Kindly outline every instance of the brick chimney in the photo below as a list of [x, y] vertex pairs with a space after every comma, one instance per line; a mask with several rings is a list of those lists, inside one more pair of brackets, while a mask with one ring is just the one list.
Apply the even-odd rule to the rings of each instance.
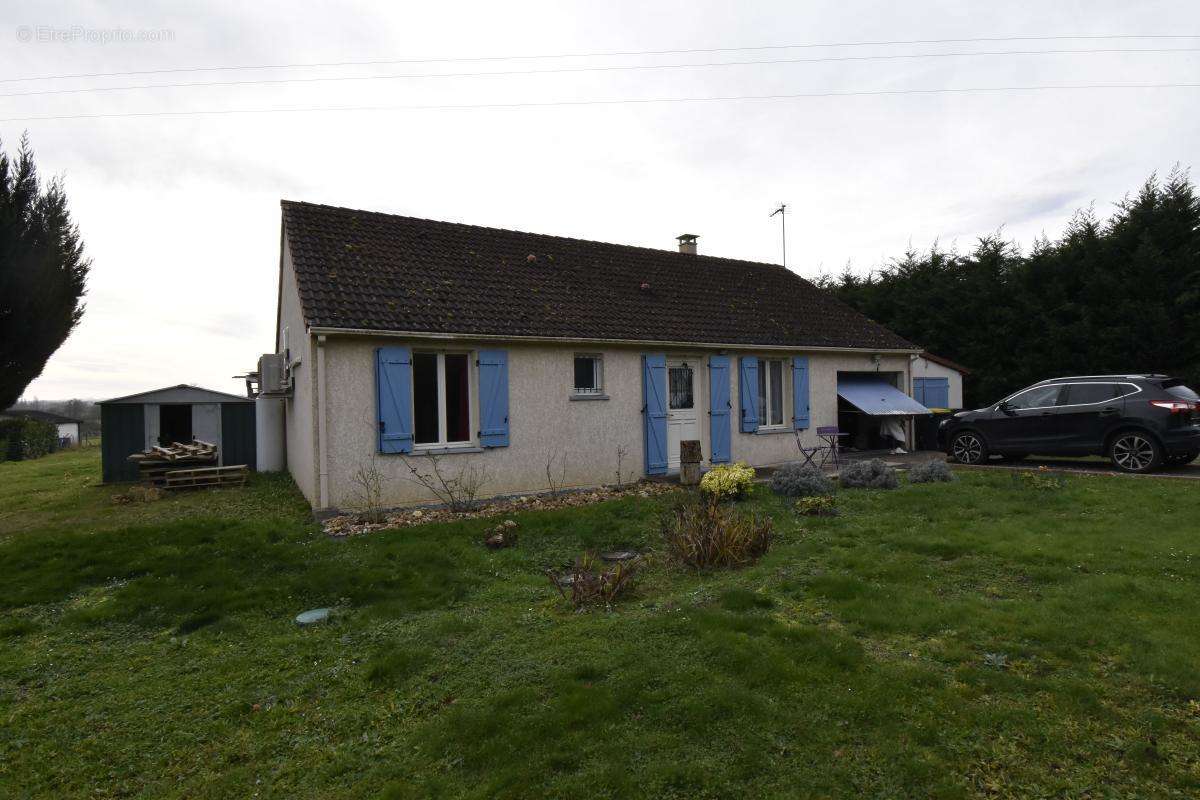
[[677, 237], [679, 244], [679, 252], [684, 254], [697, 255], [697, 243], [698, 235], [688, 234], [683, 234]]

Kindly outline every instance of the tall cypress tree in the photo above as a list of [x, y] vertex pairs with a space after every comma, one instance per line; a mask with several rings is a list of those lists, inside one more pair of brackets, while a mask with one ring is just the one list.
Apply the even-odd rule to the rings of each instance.
[[64, 342], [84, 314], [83, 297], [91, 261], [84, 258], [79, 232], [71, 219], [61, 181], [56, 178], [44, 186], [40, 183], [27, 136], [22, 137], [14, 159], [0, 148], [0, 410], [11, 406], [43, 369], [49, 358]]
[[1078, 211], [1058, 240], [1038, 239], [1027, 255], [998, 235], [981, 238], [969, 255], [941, 252], [936, 246], [928, 253], [910, 252], [864, 278], [849, 274], [820, 282], [846, 302], [935, 353], [949, 357], [974, 368], [966, 383], [969, 404], [983, 404], [1040, 379], [1066, 374], [1153, 371], [1178, 375], [1200, 385], [1200, 203], [1187, 172], [1177, 168], [1163, 181], [1152, 175], [1137, 192], [1118, 203], [1111, 218], [1102, 223], [1091, 208]]

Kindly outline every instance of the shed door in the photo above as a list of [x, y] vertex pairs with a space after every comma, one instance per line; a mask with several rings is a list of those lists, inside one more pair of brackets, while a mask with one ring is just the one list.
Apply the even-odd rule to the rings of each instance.
[[143, 405], [104, 404], [100, 406], [101, 412], [102, 434], [101, 438], [102, 472], [104, 482], [133, 481], [138, 479], [137, 463], [127, 460], [128, 455], [143, 450], [145, 435]]
[[192, 404], [192, 434], [195, 439], [215, 444], [218, 448], [218, 465], [224, 465], [224, 448], [222, 444], [220, 403]]

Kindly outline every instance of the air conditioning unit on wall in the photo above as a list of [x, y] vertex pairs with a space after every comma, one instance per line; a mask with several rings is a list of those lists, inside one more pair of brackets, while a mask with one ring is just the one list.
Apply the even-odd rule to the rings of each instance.
[[263, 354], [259, 360], [259, 379], [260, 394], [267, 395], [282, 395], [290, 393], [292, 386], [285, 353], [278, 353], [274, 354]]

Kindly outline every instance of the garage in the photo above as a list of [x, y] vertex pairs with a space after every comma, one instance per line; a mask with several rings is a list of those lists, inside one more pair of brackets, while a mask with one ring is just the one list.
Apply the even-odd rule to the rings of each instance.
[[907, 449], [911, 440], [911, 422], [915, 416], [931, 414], [927, 407], [906, 394], [900, 387], [904, 381], [904, 374], [899, 372], [839, 372], [837, 376], [838, 410], [839, 429], [846, 433], [843, 447], [860, 451]]
[[218, 466], [246, 464], [253, 470], [256, 458], [254, 401], [250, 398], [182, 384], [100, 402], [102, 430], [101, 448], [103, 480], [109, 482], [138, 480], [137, 464], [128, 460], [129, 455], [157, 446], [167, 446], [175, 442], [188, 443], [197, 440], [215, 444], [217, 448]]

